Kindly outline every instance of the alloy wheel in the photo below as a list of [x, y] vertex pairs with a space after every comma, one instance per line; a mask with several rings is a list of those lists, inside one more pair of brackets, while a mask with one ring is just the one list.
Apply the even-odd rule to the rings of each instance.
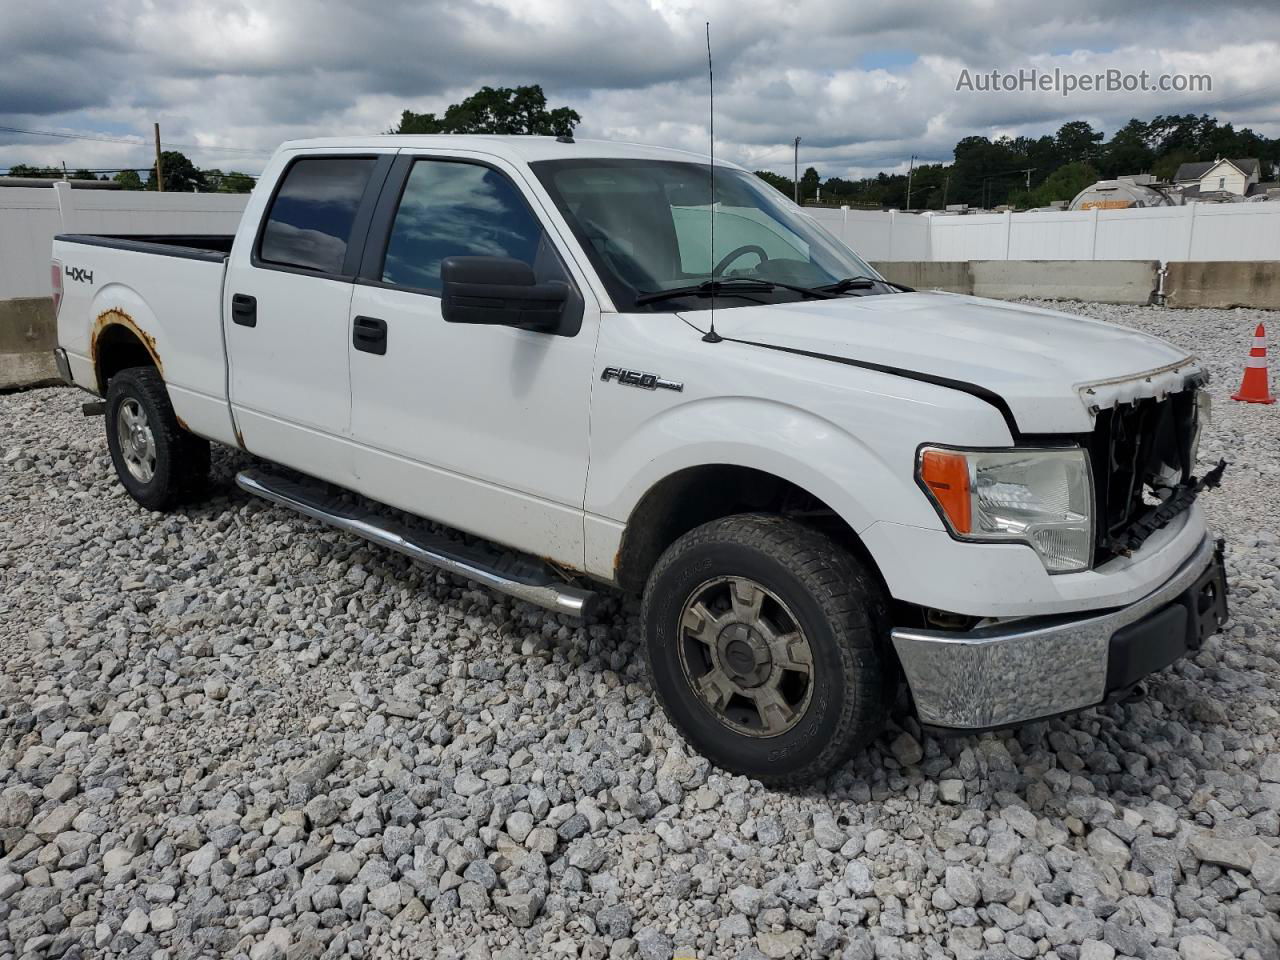
[[702, 584], [690, 595], [681, 614], [679, 654], [685, 678], [702, 703], [726, 726], [740, 734], [755, 737], [775, 737], [788, 731], [803, 718], [812, 693], [814, 664], [813, 651], [794, 614], [774, 592], [746, 577], [721, 577]]

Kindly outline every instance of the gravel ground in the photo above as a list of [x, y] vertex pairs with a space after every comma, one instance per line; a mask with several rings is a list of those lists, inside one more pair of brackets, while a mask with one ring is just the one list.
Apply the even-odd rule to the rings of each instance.
[[617, 604], [597, 625], [583, 626], [435, 574], [235, 492], [229, 479], [244, 457], [216, 453], [217, 495], [208, 505], [162, 518], [139, 510], [112, 477], [100, 420], [80, 417], [81, 394], [60, 388], [0, 396], [0, 956], [495, 957], [907, 957], [1201, 960], [1280, 957], [1280, 574], [1280, 408], [1230, 403], [1258, 311], [1180, 311], [1076, 305], [1069, 309], [1134, 325], [1195, 348], [1213, 367], [1216, 414], [1204, 454], [1234, 461], [1207, 510], [1228, 538], [1234, 620], [1204, 651], [1153, 679], [1148, 698], [999, 734], [937, 740], [903, 714], [878, 743], [818, 789], [783, 794], [719, 772], [685, 748], [658, 710], [638, 664], [636, 608]]

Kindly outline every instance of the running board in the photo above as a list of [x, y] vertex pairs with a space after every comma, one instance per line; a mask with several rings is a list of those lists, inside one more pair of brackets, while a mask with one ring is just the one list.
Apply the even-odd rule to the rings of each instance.
[[243, 490], [426, 564], [479, 583], [498, 592], [571, 616], [586, 617], [593, 613], [599, 599], [599, 593], [559, 581], [549, 566], [529, 556], [515, 555], [482, 546], [469, 546], [439, 535], [409, 531], [406, 527], [313, 486], [251, 469], [237, 473], [236, 483]]

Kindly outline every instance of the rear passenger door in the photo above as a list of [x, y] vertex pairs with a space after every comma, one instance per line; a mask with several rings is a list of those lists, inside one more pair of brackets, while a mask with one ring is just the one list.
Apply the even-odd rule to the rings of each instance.
[[[349, 486], [354, 472], [350, 441], [350, 381], [348, 369], [348, 321], [351, 296], [367, 226], [395, 153], [340, 151], [329, 154], [301, 153], [285, 158], [275, 191], [256, 213], [260, 225], [252, 244], [236, 244], [228, 274], [223, 315], [229, 366], [229, 395], [241, 442], [246, 449], [324, 479]], [[256, 212], [247, 209], [246, 220]]]
[[[587, 468], [589, 399], [599, 308], [560, 240], [545, 224], [540, 203], [518, 169], [494, 159], [404, 153], [397, 158], [374, 221], [351, 309], [352, 436], [357, 443], [357, 489], [376, 499], [564, 564], [581, 568], [583, 556], [583, 500]], [[560, 280], [570, 287], [568, 311], [575, 321], [560, 334], [444, 322], [441, 311], [441, 260], [464, 255], [508, 256], [531, 264], [539, 282]]]

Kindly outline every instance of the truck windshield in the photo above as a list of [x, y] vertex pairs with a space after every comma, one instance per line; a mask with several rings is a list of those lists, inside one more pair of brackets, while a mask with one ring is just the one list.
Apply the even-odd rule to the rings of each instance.
[[[621, 159], [568, 159], [535, 162], [530, 165], [560, 210], [607, 287], [616, 307], [623, 312], [707, 309], [711, 305], [710, 290], [714, 289], [717, 308], [806, 299], [805, 289], [833, 288], [849, 278], [869, 278], [873, 281], [836, 288], [835, 293], [893, 293], [874, 270], [761, 179], [737, 169], [717, 166], [715, 176], [715, 203], [712, 207], [709, 163]], [[704, 281], [744, 278], [768, 283], [711, 283], [683, 295], [660, 296], [663, 292], [695, 287]], [[711, 214], [715, 212], [715, 244], [711, 249]]]

